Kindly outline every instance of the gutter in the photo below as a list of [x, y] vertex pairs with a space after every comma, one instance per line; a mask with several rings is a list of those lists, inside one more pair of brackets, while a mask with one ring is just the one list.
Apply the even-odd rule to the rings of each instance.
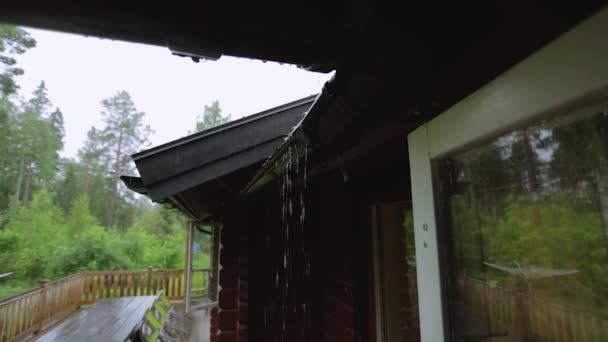
[[[120, 178], [128, 189], [150, 198], [149, 191], [145, 185], [140, 177], [131, 176], [127, 176], [123, 175]], [[200, 218], [196, 215], [196, 211], [189, 207], [184, 203], [176, 196], [170, 196], [162, 201], [158, 201], [159, 204], [168, 205], [178, 209], [194, 220], [199, 220]]]
[[[400, 86], [399, 80], [395, 75], [371, 72], [363, 70], [347, 70], [337, 72], [325, 85], [308, 112], [290, 134], [286, 135], [282, 144], [266, 161], [261, 168], [241, 192], [241, 197], [255, 192], [283, 173], [283, 165], [279, 159], [294, 146], [299, 152], [306, 150], [308, 169], [308, 176], [337, 167], [341, 167], [346, 160], [340, 155], [346, 151], [351, 154], [369, 148], [360, 146], [348, 151], [352, 138], [370, 129], [393, 135], [396, 128], [403, 130], [403, 116], [400, 121], [396, 116], [401, 116], [400, 109], [407, 100], [403, 95], [399, 97]], [[383, 120], [389, 120], [396, 125], [394, 130], [389, 127], [373, 127]], [[371, 146], [377, 142], [370, 141], [366, 143]], [[406, 117], [407, 121], [411, 121], [412, 117]], [[299, 153], [299, 158], [305, 153]]]
[[325, 84], [322, 91], [317, 97], [309, 110], [299, 123], [295, 126], [289, 134], [285, 135], [283, 142], [277, 149], [264, 163], [259, 170], [241, 192], [241, 195], [246, 195], [257, 191], [281, 174], [278, 165], [279, 158], [293, 145], [300, 146], [304, 146], [305, 148], [314, 149], [312, 142], [314, 136], [306, 132], [306, 123], [316, 117], [320, 116], [330, 104], [332, 100], [333, 91], [336, 82], [334, 77]]
[[[282, 174], [282, 164], [278, 161], [291, 147], [296, 146], [298, 151], [306, 150], [306, 156], [314, 152], [318, 155], [330, 151], [328, 147], [334, 143], [340, 134], [360, 116], [360, 112], [351, 106], [349, 101], [337, 93], [352, 79], [347, 80], [336, 75], [324, 85], [322, 90], [309, 110], [299, 123], [293, 128], [292, 132], [285, 136], [283, 143], [264, 163], [261, 168], [241, 192], [241, 197], [255, 192]], [[310, 176], [315, 172], [309, 172]]]

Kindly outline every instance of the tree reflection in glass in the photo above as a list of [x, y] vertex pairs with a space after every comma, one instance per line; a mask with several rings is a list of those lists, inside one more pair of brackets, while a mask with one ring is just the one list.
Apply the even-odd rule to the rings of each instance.
[[449, 223], [450, 267], [451, 271], [450, 302], [453, 332], [458, 338], [485, 340], [509, 335], [509, 341], [564, 340], [608, 340], [608, 126], [607, 105], [600, 104], [516, 130], [470, 150], [450, 156], [443, 161], [449, 161], [451, 178], [440, 172], [439, 181], [450, 183], [449, 192], [440, 194], [448, 208], [448, 218], [440, 221]]

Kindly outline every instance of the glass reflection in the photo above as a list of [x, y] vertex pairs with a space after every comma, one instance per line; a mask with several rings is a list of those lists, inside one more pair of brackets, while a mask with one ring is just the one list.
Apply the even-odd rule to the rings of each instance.
[[209, 275], [207, 271], [210, 267], [211, 244], [212, 236], [206, 232], [212, 232], [214, 228], [212, 227], [205, 226], [200, 229], [194, 229], [192, 239], [192, 289], [191, 295], [193, 300], [198, 300], [207, 297], [208, 293]]
[[608, 126], [607, 105], [602, 104], [513, 131], [481, 146], [445, 159], [440, 177], [449, 190], [441, 195], [447, 208], [441, 222], [448, 225], [451, 278], [450, 285], [450, 303], [453, 335], [462, 341], [608, 341]]

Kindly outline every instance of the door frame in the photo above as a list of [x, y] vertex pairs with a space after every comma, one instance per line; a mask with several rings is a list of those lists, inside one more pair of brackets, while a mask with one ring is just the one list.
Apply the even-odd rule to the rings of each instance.
[[[395, 335], [396, 327], [400, 327], [399, 323], [402, 317], [392, 317], [387, 311], [387, 306], [397, 303], [400, 305], [406, 304], [410, 310], [412, 303], [409, 302], [410, 291], [408, 290], [406, 302], [402, 302], [403, 298], [395, 296], [395, 292], [399, 287], [388, 290], [387, 287], [393, 284], [386, 279], [388, 275], [397, 273], [404, 270], [399, 265], [395, 269], [396, 264], [387, 265], [388, 258], [396, 255], [404, 258], [402, 262], [406, 263], [406, 259], [407, 251], [405, 247], [407, 237], [405, 231], [402, 230], [403, 226], [396, 227], [385, 225], [385, 221], [381, 219], [384, 208], [392, 206], [398, 207], [402, 210], [411, 210], [411, 200], [394, 200], [392, 201], [381, 201], [373, 203], [370, 207], [371, 251], [372, 273], [373, 307], [371, 311], [375, 325], [374, 341], [379, 342], [393, 341]], [[387, 244], [387, 233], [390, 237], [388, 241], [393, 241], [394, 235], [399, 235], [399, 232], [391, 231], [391, 228], [398, 228], [403, 235], [400, 239], [401, 243], [401, 247]], [[405, 275], [402, 280], [409, 284], [409, 280]], [[408, 322], [410, 323], [411, 316], [407, 315]], [[394, 285], [404, 285], [398, 281]], [[399, 255], [402, 251], [404, 255]]]
[[528, 122], [539, 120], [549, 115], [571, 110], [607, 94], [608, 84], [608, 8], [604, 8], [592, 16], [452, 107], [429, 122], [421, 126], [408, 135], [408, 141], [415, 237], [421, 340], [426, 341], [442, 341], [450, 339], [446, 294], [441, 270], [446, 267], [441, 254], [441, 231], [437, 232], [432, 162], [437, 159], [500, 135]]

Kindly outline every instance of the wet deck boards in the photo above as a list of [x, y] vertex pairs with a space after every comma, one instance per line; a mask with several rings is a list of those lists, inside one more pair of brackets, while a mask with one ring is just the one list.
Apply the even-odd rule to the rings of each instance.
[[121, 342], [125, 340], [139, 323], [143, 320], [146, 310], [153, 305], [156, 296], [140, 296], [136, 297], [131, 297], [100, 300], [96, 303], [75, 313], [59, 325], [53, 328], [35, 341], [42, 342], [61, 341], [70, 342], [79, 342], [83, 341], [90, 342], [114, 342], [112, 341]]

